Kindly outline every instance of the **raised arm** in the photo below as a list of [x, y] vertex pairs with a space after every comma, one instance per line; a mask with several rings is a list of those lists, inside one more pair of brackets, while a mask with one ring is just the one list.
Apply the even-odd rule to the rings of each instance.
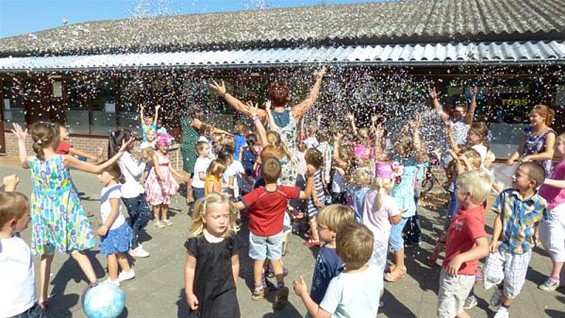
[[358, 136], [358, 132], [357, 128], [355, 124], [355, 117], [353, 113], [349, 113], [346, 115], [349, 120], [351, 127], [352, 127], [352, 131], [355, 136]]
[[310, 95], [304, 100], [299, 104], [292, 108], [292, 112], [295, 119], [300, 119], [303, 115], [307, 113], [309, 109], [313, 106], [318, 96], [326, 69], [327, 68], [323, 67], [318, 71], [316, 81], [314, 85], [310, 91]]
[[29, 167], [29, 162], [31, 158], [27, 156], [26, 143], [28, 134], [27, 129], [23, 130], [19, 124], [15, 123], [13, 123], [13, 129], [11, 130], [16, 136], [18, 140], [19, 158], [21, 165], [23, 168], [28, 169]]
[[155, 113], [153, 121], [153, 125], [157, 126], [158, 120], [158, 114], [159, 110], [161, 107], [160, 105], [156, 105], [155, 108]]
[[144, 124], [144, 105], [142, 104], [139, 105], [140, 121], [142, 128]]
[[271, 101], [267, 100], [265, 104], [265, 110], [267, 115], [269, 127], [269, 130], [273, 130], [276, 131], [276, 128], [279, 126], [276, 126], [271, 110]]
[[466, 125], [470, 126], [473, 122], [477, 104], [476, 97], [478, 92], [478, 88], [476, 86], [472, 86], [470, 90], [471, 94], [471, 101], [465, 119]]
[[449, 120], [449, 115], [444, 111], [442, 106], [439, 100], [439, 95], [435, 88], [433, 88], [429, 90], [429, 94], [432, 99], [433, 105], [436, 112], [444, 122]]
[[250, 102], [245, 107], [249, 109], [249, 113], [251, 118], [252, 118], [260, 141], [263, 147], [267, 145], [268, 143], [266, 132], [266, 131], [260, 119], [257, 114], [258, 107], [258, 103], [253, 106]]
[[[211, 84], [209, 84], [210, 89], [211, 89], [219, 95], [230, 105], [237, 111], [249, 116], [251, 115], [249, 112], [248, 108], [245, 104], [235, 97], [228, 93], [223, 80], [219, 83], [214, 80], [213, 79]], [[266, 118], [266, 113], [262, 110], [257, 110], [257, 115], [263, 122]]]

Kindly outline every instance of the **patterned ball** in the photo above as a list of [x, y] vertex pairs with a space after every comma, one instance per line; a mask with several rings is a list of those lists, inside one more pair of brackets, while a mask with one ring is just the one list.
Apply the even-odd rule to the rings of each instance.
[[125, 307], [125, 294], [119, 287], [113, 284], [104, 282], [89, 286], [83, 294], [82, 301], [82, 306], [85, 313], [89, 318], [115, 318], [119, 316]]

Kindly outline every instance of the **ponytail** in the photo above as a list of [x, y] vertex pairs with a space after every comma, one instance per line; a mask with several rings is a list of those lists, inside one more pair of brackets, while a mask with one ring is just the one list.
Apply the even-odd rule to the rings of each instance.
[[376, 194], [375, 202], [377, 210], [381, 208], [383, 204], [384, 200], [385, 197], [392, 188], [394, 186], [394, 182], [393, 179], [377, 177], [374, 182], [373, 185], [372, 190], [376, 192], [377, 196]]
[[32, 148], [36, 154], [37, 158], [41, 160], [45, 160], [44, 148], [51, 147], [56, 148], [59, 142], [60, 134], [58, 126], [50, 122], [40, 121], [30, 125], [29, 130], [30, 135], [33, 142]]

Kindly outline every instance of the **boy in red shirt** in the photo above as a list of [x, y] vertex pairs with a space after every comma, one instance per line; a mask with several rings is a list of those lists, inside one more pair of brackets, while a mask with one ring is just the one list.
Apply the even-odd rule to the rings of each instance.
[[446, 242], [446, 254], [443, 264], [439, 282], [440, 288], [438, 294], [438, 317], [470, 317], [463, 309], [464, 302], [475, 282], [475, 274], [477, 270], [478, 260], [489, 255], [487, 234], [484, 229], [485, 225], [484, 209], [483, 204], [491, 190], [491, 179], [486, 173], [477, 171], [469, 171], [458, 176], [456, 190], [456, 197], [461, 207], [460, 211], [453, 218], [447, 233]]
[[311, 194], [313, 183], [313, 174], [315, 170], [312, 166], [308, 166], [308, 178], [305, 191], [300, 191], [300, 187], [293, 187], [277, 185], [277, 181], [281, 175], [281, 164], [279, 160], [273, 157], [268, 157], [262, 162], [261, 173], [266, 185], [258, 188], [242, 197], [242, 201], [236, 203], [235, 208], [240, 209], [248, 208], [249, 214], [249, 228], [250, 232], [249, 239], [249, 257], [254, 260], [254, 290], [252, 296], [253, 301], [263, 299], [266, 291], [263, 285], [262, 272], [265, 259], [269, 259], [273, 267], [277, 282], [277, 293], [273, 307], [278, 310], [284, 306], [288, 298], [289, 289], [284, 285], [284, 278], [282, 262], [283, 222], [289, 199], [307, 199]]

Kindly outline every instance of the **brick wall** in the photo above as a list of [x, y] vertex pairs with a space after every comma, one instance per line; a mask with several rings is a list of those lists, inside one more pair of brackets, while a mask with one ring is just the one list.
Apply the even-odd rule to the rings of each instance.
[[[103, 156], [105, 160], [106, 158], [108, 143], [108, 139], [104, 137], [81, 137], [71, 136], [70, 141], [74, 148], [95, 155], [99, 147], [103, 147]], [[10, 132], [5, 132], [6, 150], [6, 154], [10, 156], [18, 156], [18, 145], [16, 136]], [[173, 168], [180, 169], [182, 170], [182, 156], [180, 150], [172, 151], [170, 154], [171, 163]], [[28, 155], [34, 155], [31, 139], [28, 137], [27, 148]]]

